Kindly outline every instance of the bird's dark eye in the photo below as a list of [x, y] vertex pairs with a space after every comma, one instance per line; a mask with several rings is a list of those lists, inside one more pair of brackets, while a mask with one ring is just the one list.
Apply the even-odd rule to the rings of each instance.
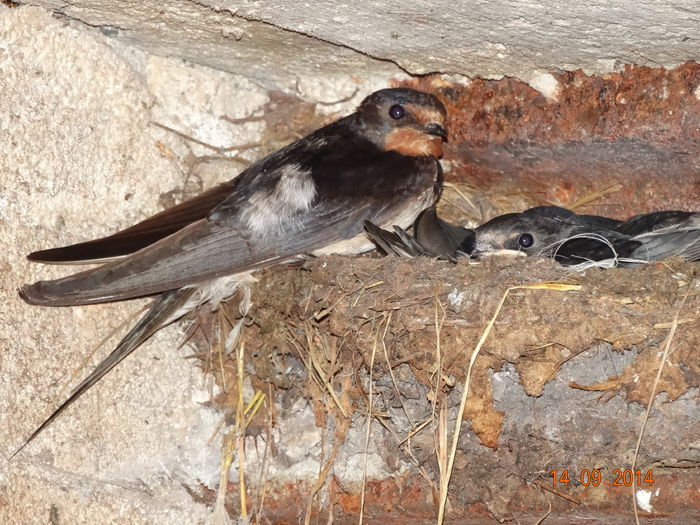
[[522, 233], [518, 239], [518, 244], [524, 248], [528, 248], [531, 247], [534, 243], [534, 239], [532, 235], [528, 233]]
[[389, 114], [392, 118], [397, 120], [402, 118], [404, 116], [405, 112], [404, 108], [400, 105], [396, 104], [391, 106], [389, 110]]

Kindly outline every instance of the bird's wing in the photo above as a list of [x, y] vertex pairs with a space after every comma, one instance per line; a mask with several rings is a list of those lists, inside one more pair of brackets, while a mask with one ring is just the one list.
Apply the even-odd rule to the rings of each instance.
[[441, 226], [450, 240], [451, 245], [457, 253], [468, 255], [474, 251], [476, 242], [475, 232], [471, 229], [455, 225], [443, 220], [439, 219]]
[[575, 220], [576, 216], [576, 213], [566, 208], [555, 206], [537, 206], [524, 211], [522, 215], [526, 217], [544, 217], [569, 221]]
[[438, 257], [453, 261], [461, 254], [469, 254], [474, 250], [475, 242], [475, 233], [471, 230], [451, 224], [438, 218], [435, 207], [431, 206], [421, 212], [416, 219], [414, 225], [414, 237], [398, 226], [394, 225], [394, 232], [387, 231], [369, 221], [365, 221], [365, 229], [369, 237], [386, 253], [404, 257], [429, 256]]
[[639, 242], [639, 246], [634, 249], [630, 256], [641, 261], [654, 261], [673, 256], [679, 256], [691, 261], [700, 261], [700, 213], [679, 211], [662, 211], [634, 216], [619, 227], [619, 231], [631, 236], [635, 241]]
[[297, 225], [300, 230], [256, 238], [243, 226], [220, 226], [214, 222], [203, 219], [125, 258], [57, 280], [39, 282], [21, 287], [20, 294], [27, 303], [48, 306], [70, 306], [115, 301], [150, 295], [198, 283], [226, 275], [255, 269], [286, 260], [337, 240], [339, 236], [347, 237], [346, 224], [362, 224], [368, 217], [368, 206], [329, 210], [324, 213], [306, 214]]
[[475, 234], [472, 230], [452, 224], [439, 218], [434, 205], [425, 210], [419, 215], [414, 224], [414, 232], [417, 242], [430, 253], [436, 256], [447, 259], [453, 259], [460, 254], [470, 254], [475, 249]]
[[396, 232], [392, 232], [379, 227], [370, 221], [365, 221], [364, 225], [366, 233], [373, 242], [386, 254], [401, 257], [412, 257], [425, 255], [425, 251], [419, 248], [414, 250], [414, 243], [406, 243]]
[[92, 263], [101, 262], [128, 255], [154, 243], [159, 240], [173, 234], [188, 225], [204, 218], [217, 206], [230, 195], [233, 185], [233, 180], [213, 188], [193, 198], [150, 217], [126, 229], [105, 237], [67, 246], [37, 251], [26, 256], [30, 261], [54, 264]]
[[590, 228], [570, 228], [570, 235], [557, 242], [549, 248], [548, 253], [563, 265], [575, 265], [583, 262], [602, 261], [618, 258], [631, 258], [633, 253], [641, 244], [628, 236], [609, 230], [598, 230]]
[[396, 234], [412, 256], [436, 256], [418, 242], [416, 238], [408, 233], [398, 225], [394, 225], [393, 227]]
[[633, 251], [632, 255], [635, 259], [643, 261], [654, 261], [663, 259], [674, 256], [679, 256], [684, 258], [689, 261], [700, 261], [700, 229], [687, 230], [673, 231], [661, 234], [638, 236], [633, 238], [642, 244]]
[[700, 213], [695, 212], [673, 211], [662, 211], [634, 216], [617, 228], [617, 231], [632, 236], [642, 237], [652, 235], [662, 235], [675, 232], [684, 231], [695, 231], [700, 230]]
[[556, 206], [539, 206], [527, 210], [521, 214], [526, 217], [551, 219], [580, 227], [604, 230], [615, 230], [619, 225], [623, 224], [623, 221], [602, 216], [582, 214], [578, 214], [568, 209]]

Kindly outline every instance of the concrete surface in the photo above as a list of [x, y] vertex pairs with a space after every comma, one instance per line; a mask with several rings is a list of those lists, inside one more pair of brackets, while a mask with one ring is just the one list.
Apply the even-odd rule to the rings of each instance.
[[[127, 225], [162, 208], [158, 197], [167, 190], [182, 187], [184, 175], [171, 151], [186, 148], [182, 140], [151, 125], [150, 121], [173, 111], [160, 98], [164, 81], [173, 88], [172, 76], [189, 79], [179, 62], [171, 61], [176, 73], [167, 71], [160, 58], [152, 62], [142, 56], [145, 71], [135, 70], [136, 53], [127, 60], [90, 34], [69, 27], [41, 9], [0, 9], [0, 141], [5, 145], [0, 160], [1, 311], [0, 358], [3, 380], [0, 384], [0, 450], [6, 458], [51, 411], [60, 388], [77, 384], [69, 375], [102, 338], [146, 303], [59, 309], [30, 308], [19, 300], [15, 289], [24, 282], [66, 274], [67, 268], [30, 265], [23, 257], [32, 250], [94, 237]], [[110, 374], [15, 459], [0, 468], [0, 523], [47, 523], [52, 511], [62, 523], [105, 523], [113, 519], [123, 523], [200, 523], [211, 510], [188, 497], [183, 486], [199, 482], [216, 485], [219, 467], [219, 440], [209, 442], [222, 416], [201, 405], [210, 398], [211, 383], [185, 356], [193, 352], [189, 347], [177, 350], [181, 335], [176, 327], [163, 331]], [[183, 89], [178, 99], [189, 132], [197, 131], [197, 111], [214, 107], [239, 117], [266, 100], [264, 93], [227, 76], [228, 89], [246, 90], [247, 96], [232, 98], [223, 88], [222, 74], [208, 71], [195, 80], [200, 90]], [[229, 137], [222, 128], [205, 137], [210, 140], [250, 140], [245, 131]], [[114, 337], [97, 354], [103, 356], [112, 348]]]
[[330, 101], [352, 94], [356, 88], [356, 81], [373, 76], [389, 77], [402, 73], [401, 69], [389, 61], [377, 60], [344, 46], [339, 46], [299, 32], [286, 30], [271, 23], [256, 21], [248, 17], [238, 16], [227, 8], [220, 8], [209, 3], [178, 0], [171, 2], [79, 2], [49, 1], [28, 3], [55, 11], [57, 17], [98, 29], [104, 34], [153, 54], [184, 59], [235, 74], [243, 74], [268, 88], [283, 89], [296, 92], [309, 98]]
[[157, 2], [111, 2], [107, 0], [33, 0], [27, 3], [50, 8], [69, 18], [78, 20], [153, 53], [178, 57], [257, 79], [269, 85], [305, 88], [304, 84], [316, 84], [318, 75], [337, 81], [337, 77], [400, 73], [421, 74], [437, 72], [492, 78], [512, 76], [541, 83], [542, 73], [582, 68], [588, 73], [606, 73], [626, 63], [669, 67], [700, 56], [700, 41], [697, 34], [700, 6], [695, 0], [670, 1], [596, 0], [580, 4], [562, 3], [556, 0], [507, 1], [389, 0], [362, 3], [319, 0], [302, 3], [278, 0], [269, 2], [224, 0]]

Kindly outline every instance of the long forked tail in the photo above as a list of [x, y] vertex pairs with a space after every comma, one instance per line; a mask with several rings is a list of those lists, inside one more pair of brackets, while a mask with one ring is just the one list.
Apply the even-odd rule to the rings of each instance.
[[148, 311], [126, 335], [115, 348], [75, 389], [71, 394], [31, 435], [9, 458], [10, 461], [31, 442], [62, 413], [74, 402], [94, 385], [120, 362], [161, 328], [175, 319], [174, 317], [196, 290], [196, 288], [182, 288], [163, 293], [153, 304]]

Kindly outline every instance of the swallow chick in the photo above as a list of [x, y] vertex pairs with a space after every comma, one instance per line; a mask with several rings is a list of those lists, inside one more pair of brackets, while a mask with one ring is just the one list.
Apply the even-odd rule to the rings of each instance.
[[579, 214], [564, 208], [553, 206], [540, 206], [522, 212], [501, 215], [472, 230], [451, 224], [438, 218], [434, 207], [427, 209], [415, 220], [413, 237], [397, 225], [392, 233], [369, 222], [365, 224], [366, 233], [384, 253], [401, 256], [435, 256], [450, 260], [467, 255], [475, 259], [496, 255], [514, 255], [552, 257], [563, 265], [585, 267], [594, 265], [628, 267], [678, 255], [690, 261], [700, 261], [700, 212], [662, 211], [635, 216], [625, 221], [600, 216]]
[[393, 255], [405, 257], [427, 256], [445, 259], [455, 262], [458, 257], [468, 256], [475, 248], [475, 234], [473, 230], [454, 225], [439, 218], [433, 205], [419, 214], [413, 226], [413, 236], [408, 233], [401, 227], [394, 225], [393, 232], [381, 228], [369, 221], [364, 222], [366, 233], [379, 248], [388, 255]]
[[679, 256], [691, 261], [700, 260], [700, 212], [662, 211], [639, 215], [623, 221], [592, 215], [580, 215], [564, 208], [545, 206], [530, 209], [523, 212], [501, 215], [476, 228], [476, 244], [471, 256], [476, 257], [502, 253], [520, 253], [532, 256], [552, 257], [563, 265], [585, 267], [594, 265], [627, 267], [654, 261], [673, 256]]
[[13, 456], [34, 438], [64, 410], [152, 334], [204, 303], [215, 304], [233, 293], [246, 272], [290, 261], [307, 254], [356, 254], [374, 247], [362, 230], [366, 220], [383, 227], [394, 225], [407, 228], [421, 211], [435, 202], [441, 194], [443, 173], [438, 159], [442, 156], [443, 142], [447, 140], [446, 111], [442, 103], [430, 94], [405, 88], [379, 90], [363, 100], [356, 111], [265, 157], [229, 181], [111, 236], [64, 247], [33, 252], [27, 259], [41, 263], [104, 262], [104, 265], [58, 279], [21, 286], [20, 297], [29, 304], [45, 306], [74, 306], [125, 300], [139, 297], [158, 296], [145, 316], [132, 328], [112, 352], [37, 429]]

